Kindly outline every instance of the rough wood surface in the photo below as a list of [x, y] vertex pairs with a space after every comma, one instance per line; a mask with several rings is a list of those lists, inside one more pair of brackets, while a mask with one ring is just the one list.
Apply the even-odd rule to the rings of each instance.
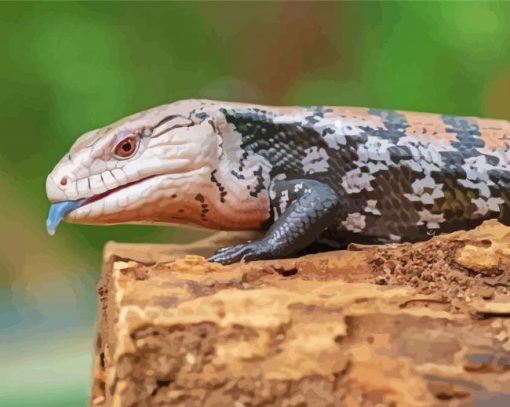
[[99, 285], [100, 305], [95, 368], [91, 404], [97, 406], [384, 406], [510, 406], [510, 246], [510, 229], [494, 222], [488, 222], [475, 230], [436, 237], [424, 243], [374, 247], [355, 247], [345, 250], [276, 261], [264, 261], [228, 266], [207, 263], [202, 257], [230, 239], [244, 239], [220, 234], [191, 246], [109, 244], [106, 248], [102, 280]]

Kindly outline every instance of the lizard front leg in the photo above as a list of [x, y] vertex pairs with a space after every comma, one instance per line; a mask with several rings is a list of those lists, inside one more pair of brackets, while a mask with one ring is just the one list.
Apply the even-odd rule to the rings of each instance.
[[270, 228], [264, 237], [258, 240], [220, 249], [210, 257], [209, 261], [227, 264], [242, 260], [255, 260], [286, 257], [292, 255], [306, 247], [316, 240], [327, 227], [335, 221], [335, 216], [340, 207], [340, 199], [336, 192], [327, 184], [314, 180], [301, 179], [289, 181], [276, 181], [274, 188], [280, 193], [287, 191], [290, 204], [279, 218]]

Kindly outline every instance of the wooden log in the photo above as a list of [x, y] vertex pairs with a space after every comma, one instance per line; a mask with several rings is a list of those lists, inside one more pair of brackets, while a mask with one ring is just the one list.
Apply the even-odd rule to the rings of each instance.
[[100, 307], [91, 405], [120, 407], [155, 406], [494, 406], [510, 406], [510, 242], [510, 229], [495, 222], [487, 222], [475, 230], [435, 237], [424, 243], [371, 247], [354, 246], [347, 250], [310, 255], [298, 258], [223, 266], [207, 263], [203, 257], [230, 239], [225, 233], [191, 246], [109, 244], [106, 248], [102, 279], [98, 287]]

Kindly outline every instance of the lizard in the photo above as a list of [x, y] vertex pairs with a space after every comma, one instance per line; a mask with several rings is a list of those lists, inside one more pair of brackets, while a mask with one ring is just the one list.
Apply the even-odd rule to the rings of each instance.
[[218, 230], [262, 230], [265, 234], [259, 239], [220, 249], [208, 260], [225, 264], [236, 262], [292, 256], [318, 242], [333, 248], [341, 248], [350, 243], [373, 244], [422, 241], [436, 234], [472, 228], [492, 217], [510, 226], [510, 121], [357, 107], [300, 106], [268, 106], [208, 100], [188, 99], [160, 106], [129, 116], [107, 126], [88, 132], [80, 137], [46, 178], [46, 191], [51, 204], [47, 223], [48, 233], [53, 234], [62, 219], [74, 223], [103, 224], [133, 223], [190, 224]]

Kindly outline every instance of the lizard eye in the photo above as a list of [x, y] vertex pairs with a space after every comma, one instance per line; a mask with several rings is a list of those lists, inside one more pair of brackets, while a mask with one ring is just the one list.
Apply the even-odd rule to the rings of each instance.
[[124, 138], [116, 144], [114, 149], [114, 153], [117, 158], [124, 159], [131, 157], [137, 150], [138, 144], [138, 137], [134, 135], [129, 135]]

